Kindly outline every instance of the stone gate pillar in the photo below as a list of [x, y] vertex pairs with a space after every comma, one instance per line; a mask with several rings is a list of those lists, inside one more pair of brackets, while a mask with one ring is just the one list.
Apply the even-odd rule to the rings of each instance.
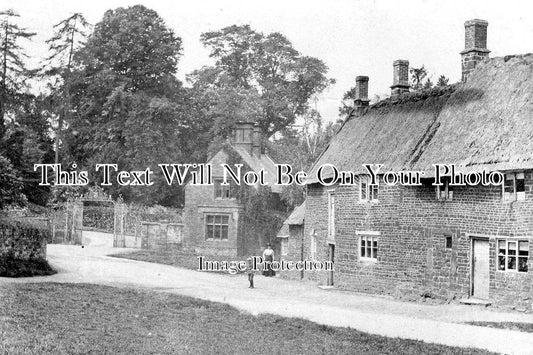
[[65, 231], [64, 242], [71, 244], [76, 244], [81, 245], [82, 237], [83, 213], [83, 202], [79, 201], [70, 201], [66, 203], [65, 219], [66, 217], [65, 226]]
[[113, 245], [114, 247], [123, 248], [125, 247], [125, 232], [124, 228], [125, 222], [125, 218], [127, 207], [120, 196], [115, 203], [114, 208], [115, 212], [114, 225], [114, 236]]

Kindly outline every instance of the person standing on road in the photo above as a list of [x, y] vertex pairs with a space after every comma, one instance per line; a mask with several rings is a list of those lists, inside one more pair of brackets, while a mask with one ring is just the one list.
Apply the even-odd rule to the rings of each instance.
[[271, 264], [274, 259], [274, 251], [272, 248], [270, 242], [269, 244], [268, 242], [267, 247], [263, 253], [263, 263], [264, 261], [263, 275], [269, 277], [275, 276], [275, 272], [272, 268]]
[[251, 257], [248, 257], [246, 261], [246, 266], [248, 277], [249, 284], [249, 288], [254, 288], [254, 280], [253, 282], [254, 276], [253, 261]]

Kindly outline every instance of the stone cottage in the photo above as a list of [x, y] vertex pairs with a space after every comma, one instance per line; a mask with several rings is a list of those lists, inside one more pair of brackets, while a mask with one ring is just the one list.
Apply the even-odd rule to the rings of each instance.
[[[398, 60], [393, 63], [393, 84], [390, 98], [368, 106], [368, 77], [361, 76], [356, 79], [357, 93], [356, 106], [309, 173], [303, 239], [303, 257], [335, 261], [335, 270], [332, 274], [318, 271], [306, 272], [304, 277], [325, 285], [364, 292], [409, 297], [427, 297], [466, 299], [531, 308], [533, 299], [533, 192], [533, 54], [490, 58], [487, 46], [487, 21], [474, 20], [465, 22], [465, 48], [462, 52], [462, 83], [420, 92], [409, 92], [408, 61]], [[444, 178], [440, 186], [433, 186], [435, 172], [433, 164], [453, 164], [464, 172], [502, 172], [504, 179], [498, 186], [454, 186], [449, 178]], [[389, 185], [383, 180], [386, 171], [425, 171], [420, 186]], [[325, 164], [333, 164], [338, 170], [354, 172], [352, 184], [341, 185], [335, 178], [332, 168], [322, 174], [323, 184], [318, 181], [318, 169]], [[372, 185], [364, 164], [382, 164], [377, 185]], [[289, 242], [289, 258], [300, 257], [299, 244]]]
[[[234, 183], [223, 184], [224, 169], [221, 164], [227, 164], [236, 172], [235, 164], [242, 164], [242, 173], [252, 171], [258, 173], [263, 169], [266, 183], [270, 186], [273, 200], [279, 200], [280, 186], [274, 185], [274, 181], [276, 170], [274, 163], [270, 157], [264, 153], [261, 144], [261, 131], [259, 127], [250, 122], [238, 122], [233, 133], [233, 138], [206, 162], [212, 167], [213, 184], [204, 186], [193, 185], [190, 179], [185, 186], [185, 202], [183, 215], [184, 229], [184, 244], [187, 248], [192, 249], [199, 255], [220, 255], [229, 256], [258, 255], [270, 240], [265, 238], [265, 233], [255, 233], [246, 223], [243, 217], [244, 207], [235, 194], [237, 187]], [[228, 181], [232, 181], [228, 173]]]

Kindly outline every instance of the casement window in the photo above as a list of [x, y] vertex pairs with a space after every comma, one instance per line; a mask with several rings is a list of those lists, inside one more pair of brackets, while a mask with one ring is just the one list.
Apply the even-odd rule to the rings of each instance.
[[506, 173], [505, 176], [504, 183], [502, 187], [502, 193], [503, 201], [521, 201], [525, 200], [525, 178], [524, 173]]
[[528, 272], [529, 245], [529, 242], [526, 240], [498, 240], [498, 271], [503, 271]]
[[334, 191], [328, 191], [328, 239], [333, 240], [334, 240], [335, 236], [335, 196]]
[[442, 185], [438, 186], [436, 186], [436, 196], [437, 200], [448, 201], [454, 200], [453, 199], [453, 187], [454, 186], [450, 185], [451, 179], [449, 178], [445, 178], [440, 181], [442, 181]]
[[379, 186], [377, 185], [370, 185], [370, 177], [368, 176], [360, 176], [359, 193], [359, 197], [360, 202], [369, 202], [367, 201], [377, 202], [378, 200], [378, 190]]
[[288, 236], [283, 238], [281, 238], [280, 249], [280, 254], [284, 256], [288, 254], [289, 240]]
[[230, 199], [231, 197], [231, 185], [229, 184], [225, 184], [227, 185], [222, 184], [223, 180], [224, 179], [215, 179], [214, 182], [214, 195], [216, 199]]
[[359, 236], [360, 254], [359, 252], [360, 259], [365, 260], [377, 260], [378, 250], [378, 236], [374, 235], [368, 235], [362, 234]]
[[205, 220], [205, 239], [222, 240], [228, 240], [229, 219], [229, 215], [206, 215]]
[[445, 248], [447, 249], [451, 249], [453, 245], [453, 239], [451, 235], [445, 235]]

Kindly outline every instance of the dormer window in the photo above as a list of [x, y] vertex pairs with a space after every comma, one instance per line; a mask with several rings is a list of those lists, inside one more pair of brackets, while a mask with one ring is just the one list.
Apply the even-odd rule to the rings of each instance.
[[360, 202], [366, 202], [370, 201], [374, 202], [378, 202], [378, 185], [370, 185], [370, 177], [368, 176], [361, 176], [360, 179], [359, 189], [360, 195]]
[[229, 184], [223, 184], [223, 179], [214, 179], [214, 193], [215, 199], [230, 199], [231, 197], [231, 185]]
[[525, 177], [524, 173], [506, 173], [505, 176], [504, 183], [502, 187], [502, 199], [507, 202], [514, 201], [521, 201], [525, 200]]

